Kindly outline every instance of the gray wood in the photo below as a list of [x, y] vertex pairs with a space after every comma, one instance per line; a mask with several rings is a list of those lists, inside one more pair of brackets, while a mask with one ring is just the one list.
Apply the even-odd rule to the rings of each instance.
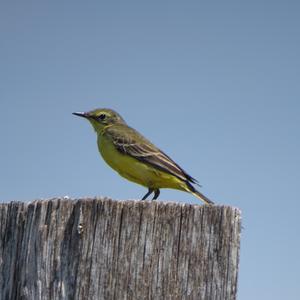
[[0, 299], [158, 299], [236, 299], [241, 222], [240, 211], [236, 208], [221, 206], [206, 206], [150, 201], [113, 201], [106, 198], [76, 200], [56, 199], [27, 203], [15, 202], [0, 205]]

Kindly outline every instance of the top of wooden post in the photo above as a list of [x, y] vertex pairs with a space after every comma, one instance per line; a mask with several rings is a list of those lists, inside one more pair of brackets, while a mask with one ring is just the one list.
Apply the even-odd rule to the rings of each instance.
[[240, 209], [224, 206], [195, 205], [171, 202], [149, 201], [116, 201], [106, 198], [82, 199], [74, 200], [62, 198], [48, 200], [39, 200], [28, 203], [16, 202], [0, 204], [0, 259], [2, 272], [0, 276], [0, 298], [19, 299], [31, 299], [121, 299], [236, 299], [241, 222]]

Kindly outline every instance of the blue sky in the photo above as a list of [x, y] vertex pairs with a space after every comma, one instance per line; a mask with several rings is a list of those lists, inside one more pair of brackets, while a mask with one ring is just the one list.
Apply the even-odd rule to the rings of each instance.
[[[300, 259], [299, 223], [300, 133], [299, 119], [300, 111], [300, 34], [299, 1], [209, 1], [85, 1], [24, 1], [2, 3], [0, 11], [1, 64], [0, 75], [0, 95], [1, 107], [0, 130], [1, 137], [0, 158], [1, 201], [19, 200], [23, 201], [67, 195], [74, 197], [102, 195], [118, 199], [138, 199], [145, 193], [145, 189], [121, 178], [104, 164], [97, 152], [96, 137], [88, 122], [73, 116], [71, 112], [88, 110], [98, 107], [108, 107], [117, 110], [129, 124], [137, 129], [167, 153], [203, 185], [201, 191], [218, 203], [238, 207], [242, 210], [243, 222], [238, 299], [298, 299], [300, 293], [299, 280]], [[159, 199], [199, 203], [193, 196], [177, 191], [163, 190]]]

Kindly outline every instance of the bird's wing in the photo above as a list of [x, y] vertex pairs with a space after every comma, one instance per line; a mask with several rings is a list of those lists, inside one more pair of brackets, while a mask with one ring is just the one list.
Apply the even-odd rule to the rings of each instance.
[[158, 169], [175, 176], [180, 179], [184, 181], [188, 181], [192, 183], [198, 184], [197, 180], [189, 175], [177, 164], [167, 155], [135, 130], [127, 126], [125, 127], [124, 126], [116, 128], [110, 127], [107, 132], [111, 138], [117, 150], [124, 154], [130, 155], [132, 157], [140, 161], [150, 165]]

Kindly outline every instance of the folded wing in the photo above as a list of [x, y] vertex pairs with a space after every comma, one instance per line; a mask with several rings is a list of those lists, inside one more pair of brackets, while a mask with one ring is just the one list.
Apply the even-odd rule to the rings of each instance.
[[132, 128], [126, 126], [126, 130], [123, 126], [116, 128], [109, 128], [107, 133], [111, 136], [113, 142], [118, 151], [124, 154], [130, 155], [132, 157], [140, 161], [150, 165], [160, 170], [170, 174], [178, 178], [183, 181], [198, 184], [197, 180], [189, 175], [177, 164], [167, 155], [159, 149], [135, 130]]

